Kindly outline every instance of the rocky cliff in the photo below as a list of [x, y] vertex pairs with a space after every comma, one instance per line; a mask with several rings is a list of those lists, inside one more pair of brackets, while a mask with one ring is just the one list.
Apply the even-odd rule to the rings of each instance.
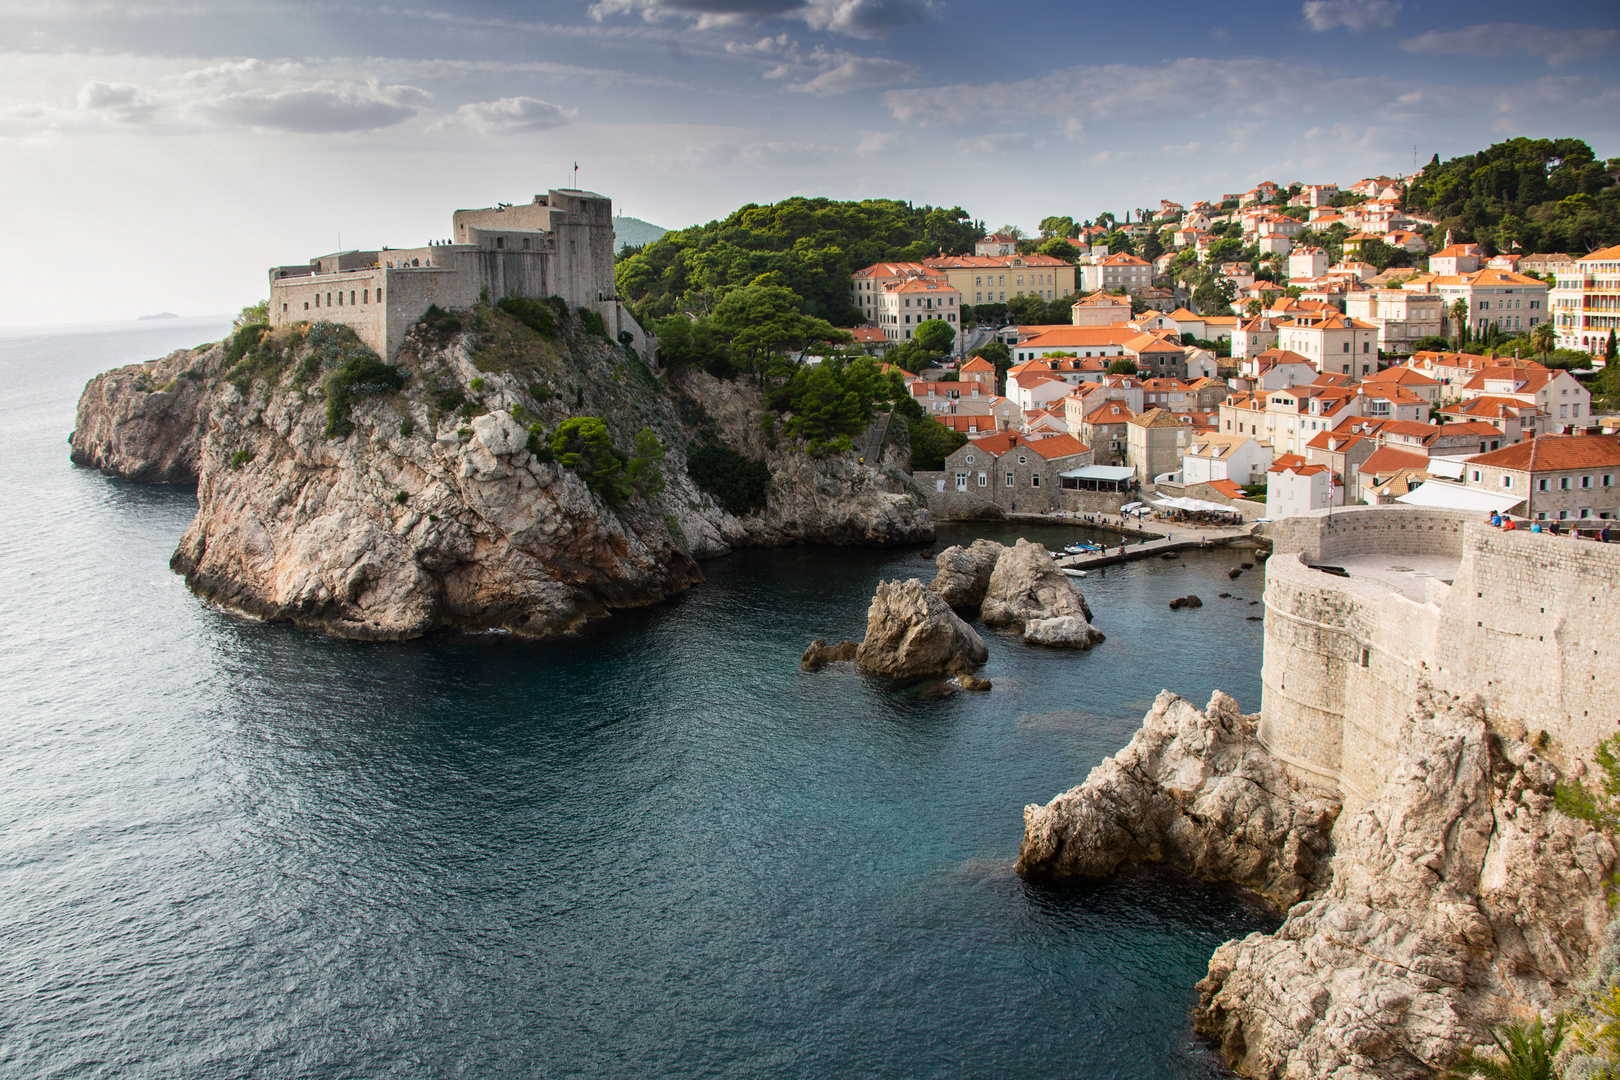
[[1560, 1007], [1602, 943], [1609, 916], [1604, 887], [1616, 864], [1616, 848], [1601, 832], [1554, 809], [1557, 770], [1501, 725], [1488, 724], [1482, 707], [1422, 688], [1400, 735], [1401, 756], [1380, 794], [1357, 812], [1339, 816], [1331, 795], [1294, 783], [1253, 737], [1253, 723], [1220, 694], [1203, 714], [1171, 695], [1162, 695], [1131, 745], [1093, 771], [1084, 784], [1043, 807], [1028, 807], [1019, 870], [1034, 877], [1099, 876], [1125, 865], [1167, 861], [1209, 880], [1237, 882], [1289, 908], [1280, 929], [1220, 946], [1199, 989], [1198, 1029], [1218, 1041], [1230, 1064], [1245, 1076], [1261, 1078], [1331, 1077], [1337, 1080], [1434, 1077], [1464, 1049], [1484, 1041], [1486, 1026]]
[[[812, 459], [790, 446], [765, 447], [758, 430], [764, 404], [756, 390], [698, 375], [673, 385], [566, 313], [539, 329], [487, 307], [457, 325], [415, 327], [392, 367], [379, 364], [348, 332], [326, 324], [281, 329], [243, 347], [229, 342], [102, 374], [86, 386], [71, 443], [73, 461], [132, 479], [197, 483], [199, 509], [171, 562], [198, 594], [232, 609], [347, 637], [395, 640], [442, 628], [497, 628], [538, 636], [570, 632], [615, 610], [659, 602], [703, 579], [697, 560], [746, 545], [810, 542], [883, 544], [931, 539], [932, 520], [915, 498], [895, 492], [883, 469], [905, 465], [905, 445], [882, 445], [871, 463], [852, 453]], [[662, 490], [648, 484], [626, 495], [555, 459], [543, 437], [572, 415], [599, 417], [624, 457], [642, 429], [663, 444]], [[731, 516], [687, 477], [686, 452], [696, 442], [731, 438], [771, 466], [771, 493], [763, 512]]]

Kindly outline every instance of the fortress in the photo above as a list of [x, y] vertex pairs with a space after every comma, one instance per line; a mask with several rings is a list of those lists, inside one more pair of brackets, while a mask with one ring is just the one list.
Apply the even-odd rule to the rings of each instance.
[[[1275, 550], [1267, 565], [1261, 742], [1302, 779], [1334, 787], [1354, 809], [1383, 787], [1396, 760], [1396, 735], [1423, 679], [1449, 693], [1482, 697], [1493, 728], [1534, 741], [1547, 732], [1546, 753], [1564, 768], [1590, 760], [1595, 744], [1620, 731], [1620, 616], [1614, 584], [1620, 580], [1620, 546], [1490, 528], [1474, 514], [1400, 507], [1359, 507], [1315, 512], [1268, 526]], [[1449, 578], [1403, 575], [1414, 564], [1455, 568]], [[1352, 577], [1344, 578], [1310, 568], [1349, 563]]]
[[559, 296], [572, 308], [583, 307], [601, 314], [610, 336], [648, 356], [654, 342], [616, 297], [611, 200], [601, 195], [579, 190], [552, 190], [527, 204], [454, 211], [451, 241], [418, 248], [339, 252], [309, 260], [309, 264], [274, 267], [270, 271], [270, 325], [322, 320], [350, 326], [366, 344], [391, 361], [407, 331], [432, 304], [444, 309], [472, 307], [485, 293], [490, 298]]

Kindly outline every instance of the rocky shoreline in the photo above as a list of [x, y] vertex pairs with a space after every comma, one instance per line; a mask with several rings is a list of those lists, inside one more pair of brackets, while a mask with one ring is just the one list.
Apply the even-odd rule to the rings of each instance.
[[[870, 465], [848, 452], [814, 459], [791, 446], [774, 446], [759, 429], [764, 403], [755, 389], [695, 372], [658, 379], [643, 362], [567, 317], [549, 340], [491, 312], [491, 334], [436, 335], [419, 325], [396, 359], [402, 387], [353, 395], [334, 412], [334, 379], [365, 358], [336, 331], [270, 334], [249, 351], [221, 343], [110, 371], [90, 380], [81, 398], [70, 444], [73, 462], [135, 481], [197, 484], [199, 510], [170, 563], [197, 595], [235, 611], [342, 637], [395, 641], [440, 629], [500, 629], [536, 637], [570, 633], [615, 611], [660, 602], [703, 580], [699, 561], [741, 547], [804, 543], [899, 545], [933, 538], [928, 510], [885, 474], [909, 463], [905, 443], [888, 440]], [[551, 430], [571, 415], [601, 417], [618, 446], [628, 447], [638, 429], [652, 432], [665, 450], [662, 491], [613, 500], [531, 441], [531, 424]], [[698, 488], [686, 473], [686, 453], [700, 441], [721, 442], [769, 466], [773, 486], [765, 509], [738, 518]]]
[[1435, 1077], [1463, 1051], [1485, 1041], [1488, 1026], [1565, 1006], [1602, 944], [1610, 916], [1605, 891], [1618, 857], [1605, 834], [1554, 808], [1558, 770], [1520, 739], [1490, 723], [1481, 706], [1423, 687], [1400, 734], [1401, 758], [1376, 799], [1346, 815], [1332, 793], [1300, 783], [1257, 741], [1254, 721], [1218, 692], [1202, 712], [1169, 692], [1162, 693], [1130, 745], [1094, 769], [1084, 783], [1044, 805], [1027, 806], [1018, 870], [1030, 878], [1060, 881], [1102, 877], [1132, 866], [1167, 863], [1206, 881], [1236, 883], [1287, 912], [1278, 930], [1221, 945], [1198, 987], [1197, 1030], [1216, 1041], [1231, 1066], [1246, 1077], [1363, 1079]]

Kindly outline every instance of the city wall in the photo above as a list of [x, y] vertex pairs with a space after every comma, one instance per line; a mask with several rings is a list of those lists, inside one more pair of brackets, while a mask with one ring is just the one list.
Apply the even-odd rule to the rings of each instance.
[[[1398, 732], [1422, 679], [1449, 693], [1482, 697], [1494, 728], [1517, 736], [1548, 734], [1547, 754], [1565, 767], [1589, 759], [1595, 744], [1620, 730], [1620, 613], [1615, 606], [1620, 546], [1490, 528], [1466, 516], [1437, 511], [1370, 507], [1334, 511], [1331, 529], [1324, 513], [1285, 521], [1272, 534], [1276, 547], [1267, 569], [1261, 741], [1303, 778], [1335, 787], [1355, 807], [1379, 789], [1395, 762]], [[1429, 581], [1424, 602], [1414, 601], [1373, 579], [1333, 577], [1305, 565], [1356, 555], [1448, 555], [1460, 558], [1453, 584]]]

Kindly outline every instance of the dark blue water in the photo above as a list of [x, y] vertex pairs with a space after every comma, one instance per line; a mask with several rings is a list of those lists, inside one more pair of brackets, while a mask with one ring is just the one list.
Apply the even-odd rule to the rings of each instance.
[[[192, 492], [120, 483], [68, 465], [66, 440], [82, 381], [98, 370], [218, 336], [220, 325], [170, 324], [0, 338], [0, 1060], [0, 1075], [66, 1077], [1206, 1077], [1220, 1074], [1213, 1054], [1190, 1035], [1187, 1012], [1213, 946], [1265, 923], [1238, 898], [1155, 874], [1071, 891], [1031, 887], [1012, 874], [1025, 802], [1046, 801], [1126, 742], [1161, 686], [1201, 701], [1217, 686], [1257, 708], [1261, 624], [1247, 618], [1260, 579], [1225, 582], [1229, 554], [1121, 567], [1084, 583], [1107, 642], [1088, 654], [1039, 649], [990, 633], [992, 693], [939, 698], [880, 685], [849, 671], [799, 672], [796, 659], [810, 637], [858, 637], [876, 580], [931, 572], [914, 551], [795, 549], [741, 554], [706, 564], [707, 585], [572, 644], [537, 644], [494, 635], [363, 646], [255, 624], [199, 604], [166, 563], [194, 508]], [[1195, 590], [1205, 608], [1171, 613], [1166, 600]]]

